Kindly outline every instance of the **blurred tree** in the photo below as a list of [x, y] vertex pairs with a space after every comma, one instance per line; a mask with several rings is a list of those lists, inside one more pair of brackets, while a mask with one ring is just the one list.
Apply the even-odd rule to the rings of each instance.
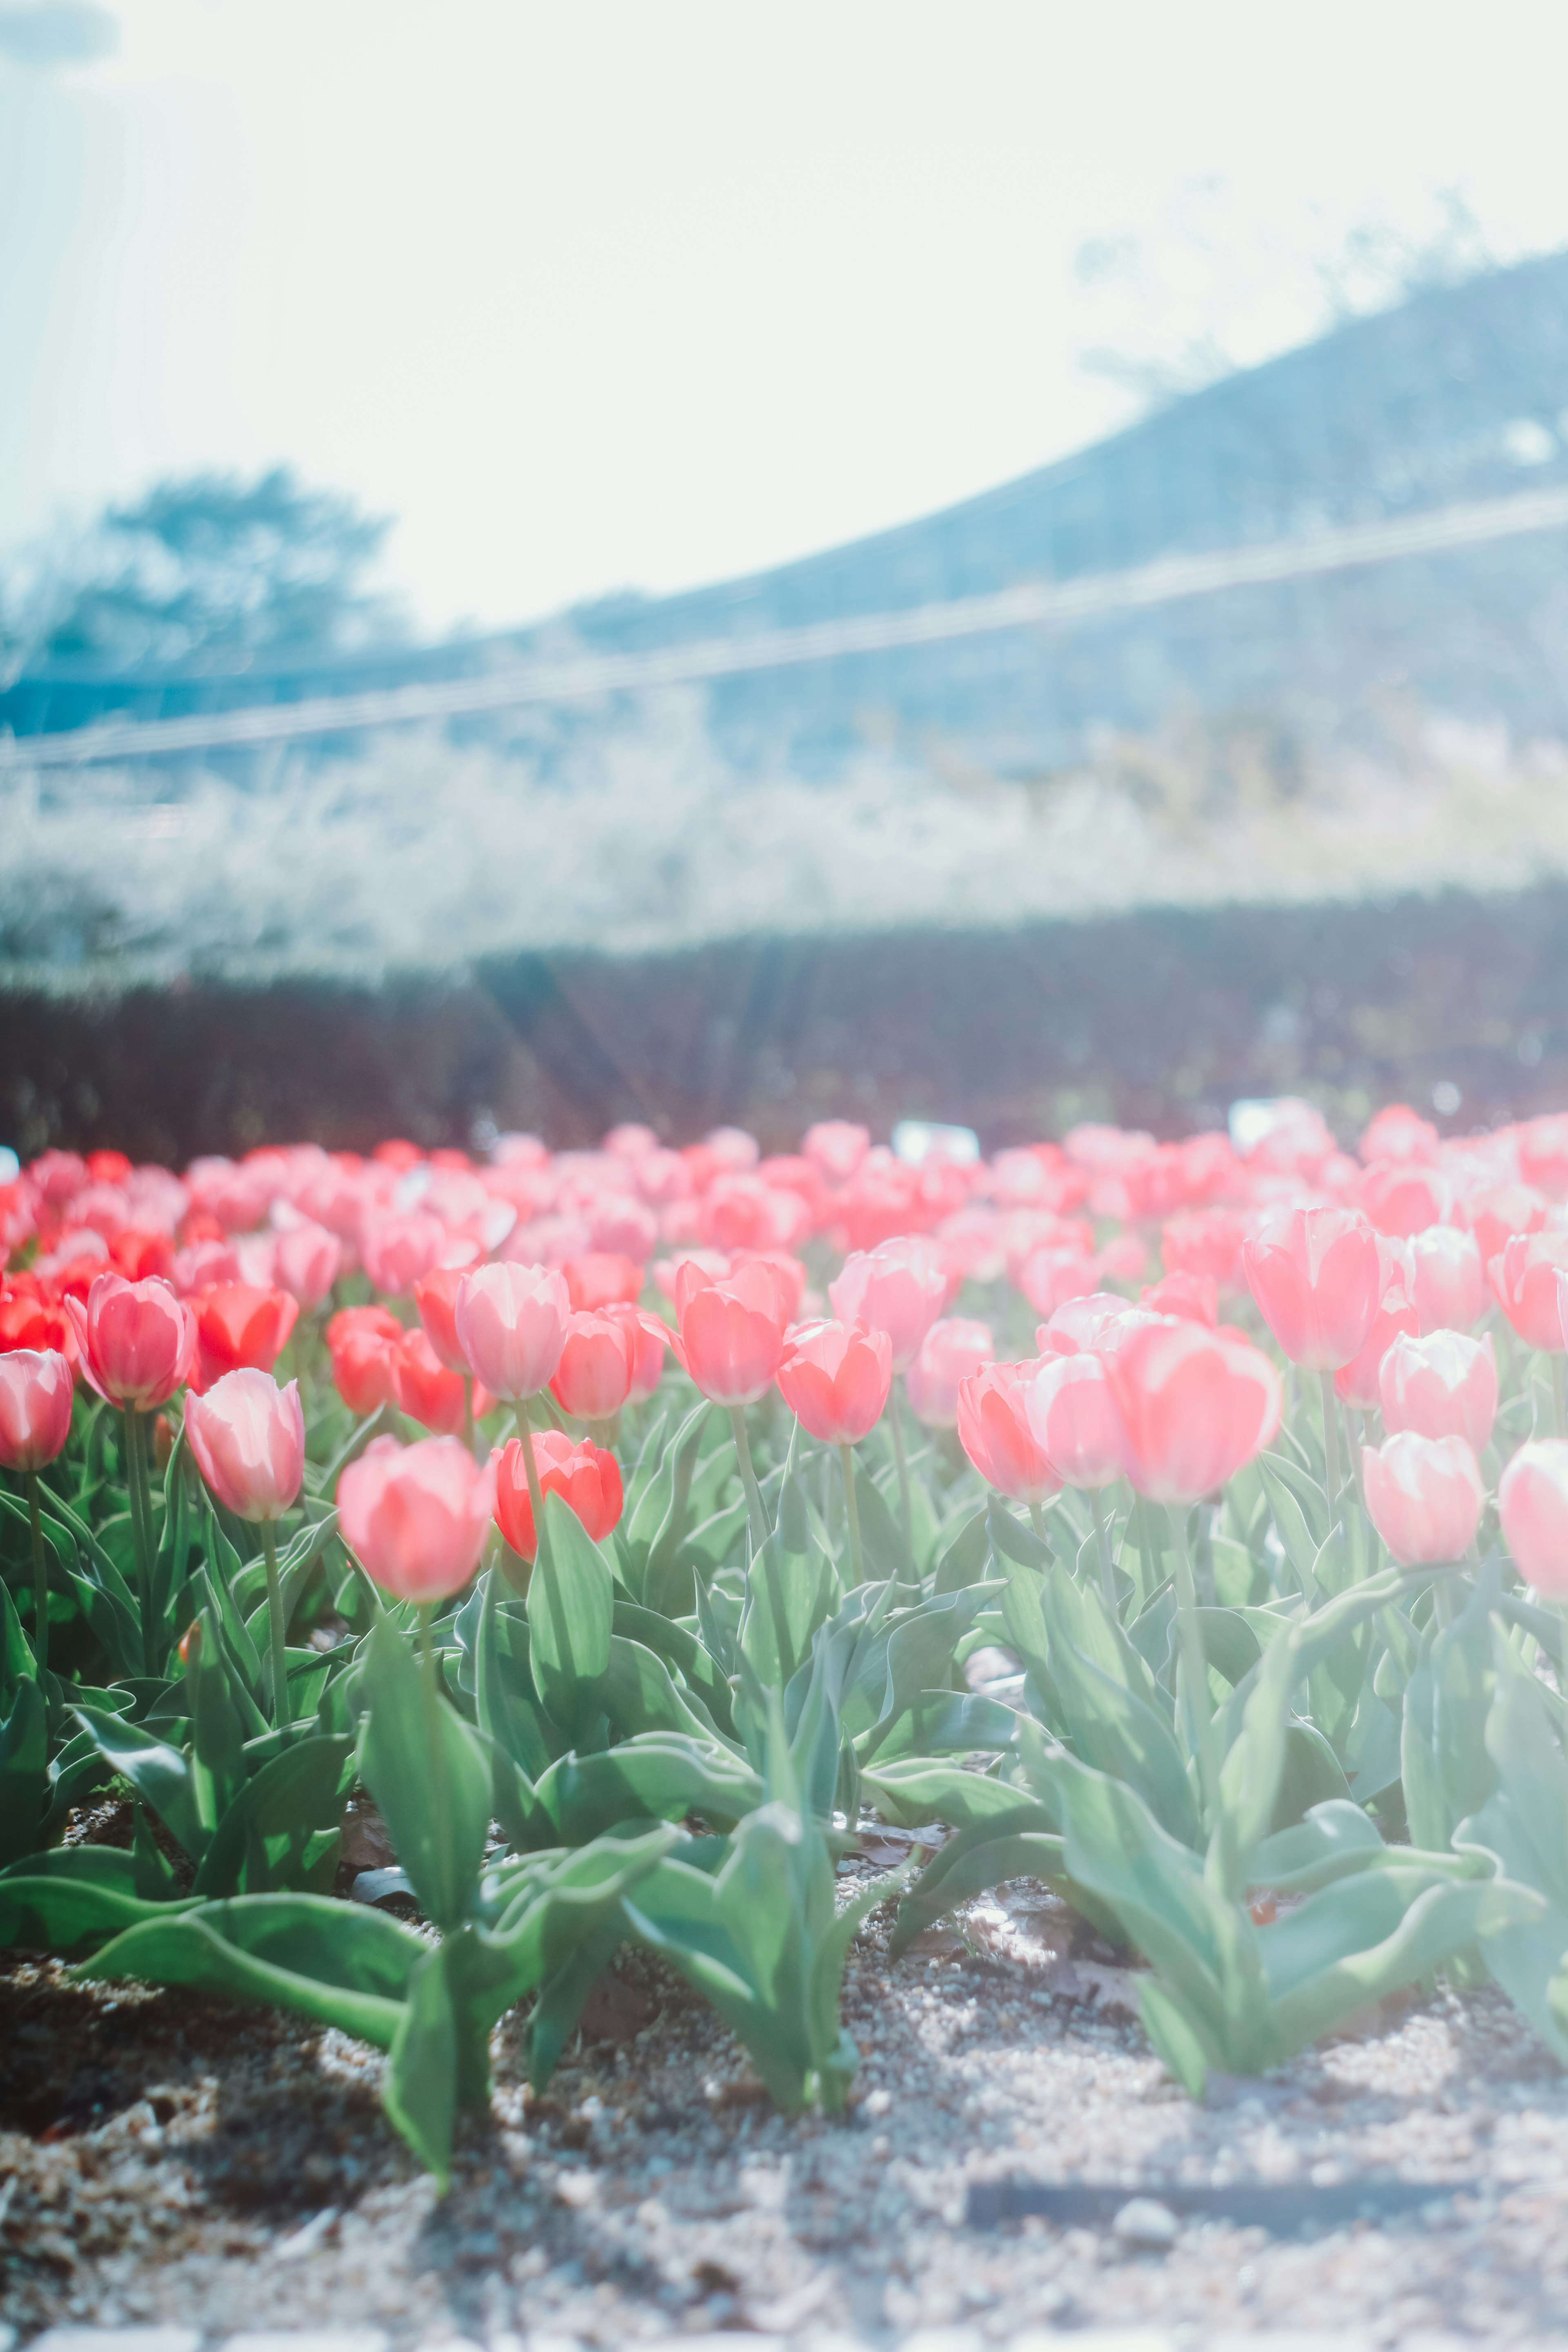
[[162, 481], [133, 505], [108, 508], [99, 522], [72, 545], [44, 548], [0, 587], [0, 639], [10, 668], [57, 659], [86, 658], [115, 667], [174, 664], [226, 667], [258, 653], [282, 654], [349, 646], [401, 633], [396, 604], [365, 586], [365, 575], [381, 551], [391, 520], [364, 516], [346, 494], [309, 489], [281, 466], [247, 483], [237, 476], [205, 473]]

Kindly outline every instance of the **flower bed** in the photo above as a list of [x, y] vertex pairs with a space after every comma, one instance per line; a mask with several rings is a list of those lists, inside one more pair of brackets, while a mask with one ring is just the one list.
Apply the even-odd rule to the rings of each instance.
[[[1279, 2068], [1372, 2002], [1446, 1971], [1458, 1985], [1492, 1979], [1555, 2053], [1568, 2056], [1568, 1780], [1563, 1756], [1568, 1118], [1446, 1145], [1411, 1111], [1381, 1113], [1350, 1158], [1302, 1104], [1260, 1120], [1244, 1160], [1220, 1134], [1173, 1144], [1103, 1128], [971, 1164], [934, 1150], [912, 1168], [838, 1122], [771, 1160], [732, 1129], [678, 1153], [627, 1128], [588, 1154], [503, 1138], [487, 1164], [389, 1143], [365, 1161], [303, 1148], [167, 1171], [47, 1153], [0, 1198], [9, 1264], [0, 1304], [0, 1559], [4, 1559], [0, 1939], [68, 1959], [78, 1983], [176, 1985], [271, 2006], [387, 2054], [382, 2094], [391, 2122], [443, 2185], [460, 2115], [487, 2111], [492, 2032], [506, 2018], [542, 2097], [604, 1970], [626, 1946], [676, 1974], [743, 2045], [759, 2095], [783, 2110], [844, 2110], [860, 2063], [839, 1990], [859, 1934], [891, 1957], [998, 1885], [1037, 1880], [1117, 1954], [1149, 2042], [1185, 2090]], [[341, 1866], [350, 1803], [396, 1859], [368, 1872]]]

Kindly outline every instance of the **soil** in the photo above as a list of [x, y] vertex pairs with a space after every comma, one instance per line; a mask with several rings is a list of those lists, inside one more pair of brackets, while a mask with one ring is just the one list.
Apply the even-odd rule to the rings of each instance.
[[[378, 2101], [382, 2058], [333, 2031], [180, 1990], [74, 1983], [59, 1962], [15, 1956], [0, 1976], [0, 2314], [24, 2333], [49, 2322], [176, 2322], [202, 2328], [378, 2326], [401, 2345], [516, 2330], [607, 2347], [668, 2334], [746, 2328], [785, 2336], [843, 2329], [885, 2343], [917, 2326], [964, 2325], [986, 2342], [1039, 2324], [1256, 2329], [1354, 2326], [1378, 2343], [1433, 2329], [1512, 2338], [1568, 2328], [1568, 2082], [1498, 1991], [1447, 1990], [1376, 2016], [1261, 2083], [1217, 2082], [1198, 2106], [1169, 2079], [1135, 2021], [1131, 1972], [1041, 1886], [1018, 1880], [888, 1964], [886, 1913], [874, 1914], [850, 1957], [844, 2010], [864, 2063], [845, 2119], [778, 2116], [713, 2015], [662, 1967], [624, 1952], [544, 2097], [525, 2090], [521, 2016], [497, 2028], [492, 2117], [467, 2127], [445, 2201], [385, 2124]], [[1016, 2179], [1104, 2187], [1063, 2214], [995, 2220]], [[1346, 2215], [1395, 2179], [1419, 2202], [1378, 2220]], [[899, 1833], [877, 1832], [844, 1875], [883, 1867]], [[1260, 2228], [1257, 2192], [1283, 2192]]]

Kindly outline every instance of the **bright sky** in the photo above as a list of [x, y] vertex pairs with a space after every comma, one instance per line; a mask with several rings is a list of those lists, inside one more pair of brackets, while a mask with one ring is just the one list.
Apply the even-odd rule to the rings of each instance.
[[[1311, 7], [1194, 0], [112, 0], [120, 47], [95, 63], [19, 63], [16, 0], [0, 0], [0, 545], [18, 541], [171, 471], [289, 462], [400, 519], [387, 565], [427, 625], [517, 620], [624, 584], [658, 590], [746, 570], [908, 518], [1037, 465], [1123, 421], [1128, 397], [1080, 363], [1094, 344], [1167, 351], [1214, 337], [1245, 359], [1301, 339], [1321, 314], [1311, 262], [1366, 220], [1429, 230], [1440, 188], [1458, 184], [1501, 253], [1568, 243], [1561, 106], [1568, 28], [1559, 0], [1320, 0]], [[1086, 287], [1074, 264], [1086, 241], [1122, 239], [1136, 249], [1110, 282]]]

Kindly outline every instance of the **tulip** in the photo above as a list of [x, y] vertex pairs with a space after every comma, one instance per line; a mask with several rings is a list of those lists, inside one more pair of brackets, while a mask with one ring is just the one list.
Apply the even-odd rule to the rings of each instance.
[[1512, 1327], [1528, 1346], [1561, 1355], [1567, 1345], [1558, 1299], [1559, 1270], [1568, 1269], [1568, 1231], [1558, 1229], [1514, 1234], [1490, 1261], [1487, 1270], [1494, 1290]]
[[273, 1719], [279, 1728], [289, 1723], [285, 1619], [273, 1524], [294, 1504], [302, 1482], [305, 1433], [297, 1381], [281, 1390], [268, 1370], [246, 1367], [226, 1373], [204, 1393], [186, 1394], [184, 1429], [204, 1480], [221, 1504], [238, 1517], [260, 1525], [268, 1591]]
[[642, 1267], [636, 1259], [616, 1252], [597, 1251], [567, 1259], [562, 1267], [573, 1309], [594, 1311], [614, 1304], [635, 1305], [641, 1295], [644, 1279]]
[[1159, 1282], [1142, 1290], [1138, 1305], [1146, 1311], [1196, 1321], [1214, 1330], [1218, 1325], [1217, 1285], [1213, 1276], [1178, 1270], [1166, 1275]]
[[1269, 1213], [1244, 1244], [1243, 1258], [1247, 1279], [1261, 1314], [1288, 1358], [1304, 1369], [1329, 1373], [1353, 1360], [1367, 1340], [1384, 1287], [1375, 1234], [1362, 1213], [1337, 1207], [1279, 1209]]
[[1479, 1454], [1489, 1440], [1498, 1405], [1498, 1376], [1490, 1333], [1479, 1340], [1456, 1331], [1441, 1331], [1424, 1338], [1396, 1337], [1384, 1355], [1378, 1378], [1385, 1429], [1392, 1434], [1409, 1430], [1427, 1438], [1462, 1436]]
[[1247, 1226], [1237, 1211], [1217, 1207], [1186, 1212], [1170, 1219], [1162, 1229], [1161, 1254], [1167, 1275], [1182, 1272], [1212, 1277], [1220, 1292], [1244, 1292], [1247, 1286], [1242, 1254]]
[[1479, 1318], [1486, 1302], [1486, 1283], [1479, 1248], [1473, 1234], [1452, 1225], [1435, 1225], [1411, 1237], [1409, 1244], [1414, 1268], [1414, 1296], [1422, 1336], [1442, 1329], [1470, 1331]]
[[0, 1355], [0, 1466], [24, 1475], [28, 1497], [32, 1550], [36, 1664], [40, 1679], [47, 1664], [47, 1562], [43, 1542], [37, 1473], [61, 1452], [70, 1433], [75, 1381], [70, 1363], [61, 1351], [15, 1349]]
[[870, 1148], [870, 1135], [864, 1127], [842, 1120], [826, 1120], [813, 1125], [806, 1131], [802, 1142], [802, 1153], [820, 1170], [828, 1182], [838, 1186], [848, 1182], [857, 1172]]
[[376, 1289], [391, 1297], [408, 1297], [418, 1283], [440, 1263], [449, 1244], [447, 1229], [441, 1219], [418, 1211], [374, 1217], [366, 1221], [362, 1242], [362, 1256], [365, 1271]]
[[889, 1336], [893, 1372], [903, 1373], [914, 1360], [926, 1335], [947, 1302], [948, 1275], [939, 1246], [914, 1236], [883, 1243], [874, 1250], [851, 1254], [828, 1290], [836, 1318], [846, 1323], [859, 1321]]
[[1270, 1360], [1243, 1338], [1226, 1329], [1211, 1332], [1193, 1321], [1160, 1319], [1130, 1329], [1100, 1355], [1122, 1424], [1122, 1465], [1136, 1491], [1153, 1500], [1184, 1507], [1215, 1492], [1270, 1441], [1279, 1426], [1283, 1396], [1279, 1375]]
[[334, 1382], [346, 1407], [358, 1418], [395, 1401], [396, 1383], [392, 1352], [402, 1341], [405, 1329], [388, 1309], [374, 1305], [341, 1310], [331, 1318], [325, 1331]]
[[766, 1257], [749, 1259], [721, 1281], [711, 1280], [691, 1259], [682, 1263], [676, 1278], [676, 1304], [680, 1326], [668, 1343], [699, 1391], [729, 1409], [754, 1549], [760, 1550], [767, 1537], [767, 1524], [752, 1463], [743, 1414], [745, 1406], [759, 1400], [772, 1385], [783, 1353], [785, 1323], [793, 1309], [793, 1287], [785, 1275]]
[[1073, 1354], [1086, 1349], [1097, 1349], [1105, 1332], [1132, 1312], [1126, 1298], [1116, 1293], [1098, 1292], [1066, 1301], [1036, 1330], [1036, 1344], [1041, 1354]]
[[65, 1302], [76, 1333], [82, 1370], [89, 1385], [107, 1402], [143, 1413], [159, 1408], [188, 1378], [197, 1354], [195, 1318], [165, 1282], [155, 1277], [133, 1285], [117, 1273], [103, 1273], [93, 1280], [85, 1304], [70, 1296]]
[[1378, 1310], [1365, 1342], [1355, 1359], [1333, 1374], [1333, 1391], [1343, 1402], [1363, 1412], [1374, 1409], [1380, 1402], [1379, 1371], [1383, 1358], [1396, 1337], [1419, 1333], [1419, 1318], [1414, 1297], [1414, 1266], [1407, 1243], [1378, 1234], [1378, 1248], [1384, 1274], [1384, 1286]]
[[423, 1328], [439, 1362], [449, 1371], [468, 1378], [470, 1370], [457, 1332], [455, 1314], [458, 1295], [469, 1268], [442, 1265], [436, 1266], [415, 1286], [415, 1301]]
[[443, 1362], [424, 1328], [405, 1330], [395, 1343], [386, 1343], [386, 1359], [391, 1377], [391, 1399], [399, 1410], [437, 1435], [455, 1435], [462, 1432], [471, 1449], [472, 1420], [492, 1410], [494, 1400], [466, 1373], [452, 1372]]
[[1500, 1523], [1511, 1555], [1527, 1580], [1544, 1597], [1559, 1601], [1568, 1600], [1568, 1442], [1560, 1439], [1531, 1442], [1521, 1446], [1510, 1462], [1499, 1485]]
[[[624, 1498], [622, 1476], [614, 1454], [589, 1442], [575, 1443], [552, 1428], [535, 1435], [534, 1447], [539, 1497], [556, 1492], [577, 1517], [593, 1541], [601, 1542], [620, 1522]], [[532, 1562], [538, 1550], [537, 1518], [521, 1440], [513, 1438], [500, 1454], [496, 1465], [495, 1519], [510, 1547], [521, 1559]]]
[[1047, 1245], [1033, 1251], [1018, 1266], [1016, 1279], [1019, 1289], [1035, 1312], [1047, 1318], [1067, 1301], [1095, 1294], [1100, 1278], [1094, 1259], [1066, 1246]]
[[561, 1356], [549, 1387], [563, 1411], [577, 1419], [594, 1423], [609, 1422], [627, 1400], [637, 1364], [640, 1328], [635, 1314], [576, 1310], [569, 1316]]
[[279, 1286], [289, 1294], [301, 1310], [312, 1314], [329, 1294], [342, 1266], [342, 1245], [337, 1235], [311, 1220], [284, 1227], [276, 1236], [273, 1263], [273, 1278]]
[[1387, 1438], [1380, 1449], [1363, 1448], [1363, 1486], [1368, 1514], [1395, 1562], [1406, 1568], [1457, 1561], [1473, 1542], [1485, 1496], [1480, 1473], [1469, 1444], [1461, 1435], [1430, 1438], [1407, 1430]]
[[562, 1354], [571, 1307], [566, 1283], [558, 1270], [508, 1261], [479, 1265], [467, 1274], [458, 1291], [454, 1317], [457, 1338], [468, 1368], [492, 1395], [518, 1404], [547, 1387]]
[[1034, 1433], [1027, 1411], [1027, 1386], [1036, 1366], [1016, 1363], [991, 1363], [961, 1382], [958, 1393], [958, 1435], [965, 1454], [984, 1481], [1005, 1496], [1027, 1506], [1037, 1532], [1042, 1531], [1039, 1506], [1060, 1490], [1063, 1482]]
[[644, 1402], [654, 1393], [663, 1375], [665, 1357], [670, 1336], [668, 1327], [657, 1317], [635, 1308], [622, 1309], [635, 1323], [636, 1355], [632, 1381], [626, 1402], [635, 1404]]
[[413, 1601], [424, 1609], [460, 1590], [476, 1570], [495, 1506], [496, 1473], [492, 1462], [478, 1465], [458, 1439], [430, 1437], [404, 1449], [394, 1437], [374, 1440], [341, 1475], [336, 1497], [343, 1538], [374, 1581], [400, 1600]]
[[1544, 1196], [1531, 1187], [1516, 1181], [1501, 1184], [1479, 1196], [1471, 1195], [1464, 1203], [1464, 1214], [1477, 1240], [1483, 1265], [1489, 1268], [1492, 1258], [1501, 1254], [1510, 1237], [1538, 1233], [1545, 1227], [1551, 1206]]
[[1122, 1437], [1120, 1417], [1103, 1361], [1092, 1351], [1081, 1350], [1072, 1354], [1048, 1354], [1026, 1388], [1026, 1408], [1031, 1430], [1064, 1483], [1089, 1492], [1102, 1585], [1108, 1603], [1114, 1612], [1120, 1607], [1099, 1490], [1117, 1478], [1121, 1470]]
[[787, 1339], [776, 1377], [785, 1403], [809, 1434], [821, 1442], [843, 1447], [860, 1443], [875, 1425], [887, 1403], [891, 1380], [891, 1342], [886, 1331], [870, 1329], [864, 1324], [824, 1320], [797, 1327]]
[[1397, 1161], [1384, 1161], [1369, 1168], [1360, 1188], [1362, 1204], [1375, 1228], [1385, 1234], [1407, 1238], [1444, 1223], [1453, 1208], [1453, 1184], [1439, 1168]]
[[931, 1326], [905, 1376], [905, 1391], [915, 1415], [927, 1428], [956, 1428], [959, 1385], [963, 1380], [994, 1360], [994, 1346], [990, 1326], [971, 1318], [942, 1318]]
[[270, 1371], [297, 1321], [299, 1305], [288, 1292], [271, 1287], [257, 1288], [242, 1284], [223, 1284], [203, 1290], [192, 1303], [197, 1328], [198, 1357], [190, 1384], [200, 1392], [228, 1372], [243, 1368]]
[[0, 1354], [19, 1349], [63, 1354], [75, 1372], [79, 1352], [76, 1328], [63, 1302], [43, 1296], [33, 1276], [7, 1278], [0, 1274]]

